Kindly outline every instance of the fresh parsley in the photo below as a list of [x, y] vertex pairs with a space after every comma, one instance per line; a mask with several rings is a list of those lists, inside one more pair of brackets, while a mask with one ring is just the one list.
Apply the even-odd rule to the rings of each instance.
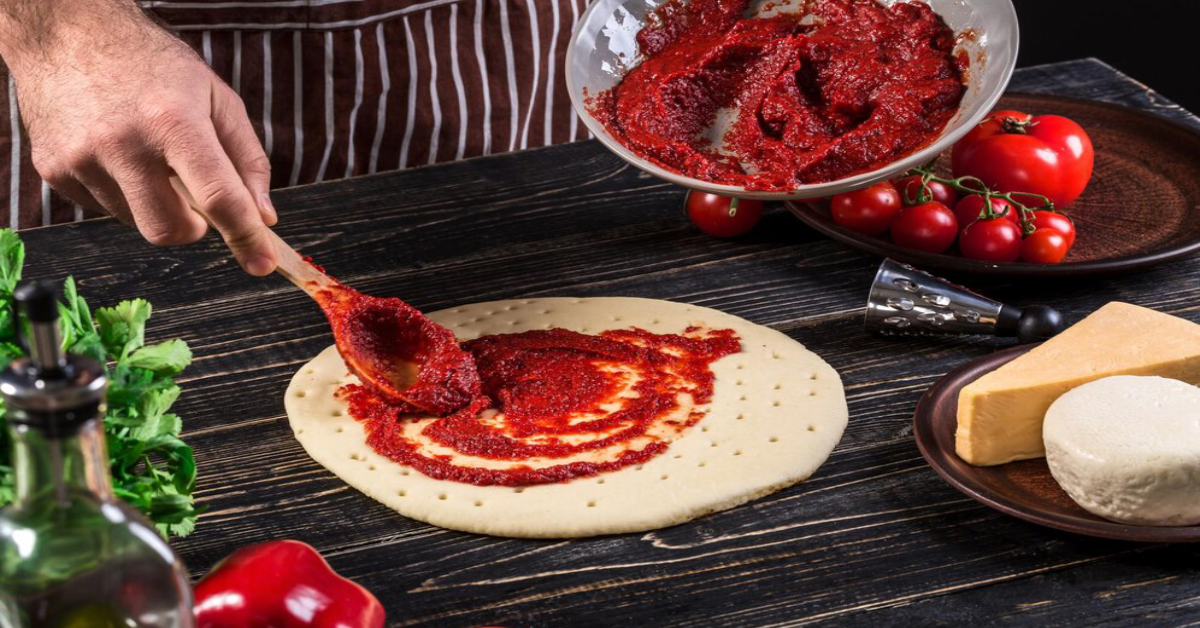
[[[107, 365], [109, 377], [105, 425], [114, 493], [149, 517], [164, 536], [185, 536], [193, 530], [199, 511], [194, 505], [192, 494], [197, 474], [192, 449], [180, 439], [181, 417], [169, 411], [181, 392], [173, 378], [189, 366], [192, 356], [187, 344], [180, 340], [170, 340], [156, 344], [145, 345], [145, 328], [153, 308], [143, 298], [120, 302], [116, 306], [93, 311], [78, 293], [73, 278], [68, 276], [63, 287], [64, 304], [59, 305], [65, 350], [87, 356]], [[25, 255], [23, 243], [12, 229], [1, 229], [0, 234], [0, 370], [22, 354], [12, 314], [13, 291], [20, 279]], [[0, 401], [0, 507], [13, 499], [13, 472], [11, 464], [11, 450]]]

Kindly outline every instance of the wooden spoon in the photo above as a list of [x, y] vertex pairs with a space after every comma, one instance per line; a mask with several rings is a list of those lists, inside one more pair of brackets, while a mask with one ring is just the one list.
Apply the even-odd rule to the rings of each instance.
[[[345, 286], [311, 264], [272, 230], [267, 230], [276, 250], [277, 264], [276, 271], [304, 291], [319, 304], [333, 327], [335, 343], [348, 368], [380, 396], [394, 403], [409, 402], [404, 393], [417, 383], [421, 368], [417, 358], [421, 352], [417, 347], [397, 347], [382, 336], [394, 332], [411, 342], [420, 343], [423, 330], [418, 322], [408, 321], [418, 330], [388, 329], [387, 325], [361, 320], [365, 317], [386, 318], [388, 311], [396, 309], [387, 300], [364, 295]], [[396, 321], [402, 324], [409, 316]]]
[[[302, 256], [269, 228], [268, 233], [276, 251], [277, 271], [315, 300], [324, 312], [332, 328], [336, 346], [349, 370], [380, 398], [407, 411], [419, 410], [436, 414], [447, 414], [466, 405], [480, 394], [480, 382], [472, 356], [460, 347], [453, 333], [425, 317], [417, 310], [399, 299], [374, 297], [362, 294], [342, 284]], [[196, 201], [178, 178], [172, 176], [171, 183], [194, 210], [198, 208]]]

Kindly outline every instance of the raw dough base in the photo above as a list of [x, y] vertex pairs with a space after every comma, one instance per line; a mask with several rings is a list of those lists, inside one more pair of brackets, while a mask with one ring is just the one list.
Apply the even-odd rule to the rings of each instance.
[[523, 487], [479, 486], [434, 479], [376, 454], [365, 442], [364, 430], [334, 393], [343, 384], [355, 381], [332, 345], [299, 370], [287, 388], [285, 406], [293, 432], [310, 456], [350, 485], [405, 516], [450, 529], [508, 537], [545, 538], [580, 537], [651, 530], [674, 525], [735, 506], [807, 479], [826, 459], [840, 439], [849, 417], [840, 377], [827, 363], [782, 333], [712, 309], [658, 300], [634, 298], [544, 298], [480, 303], [432, 313], [430, 318], [453, 331], [463, 341], [485, 335], [558, 327], [585, 333], [635, 326], [656, 333], [681, 333], [688, 325], [734, 329], [742, 339], [743, 351], [712, 363], [716, 383], [707, 415], [670, 445], [668, 451], [642, 465], [565, 483]]

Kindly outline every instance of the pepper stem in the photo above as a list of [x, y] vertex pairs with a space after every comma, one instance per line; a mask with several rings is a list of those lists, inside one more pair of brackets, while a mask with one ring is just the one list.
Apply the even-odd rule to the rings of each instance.
[[736, 216], [737, 210], [740, 200], [740, 198], [736, 197], [732, 197], [730, 203], [728, 214], [729, 217], [732, 218]]

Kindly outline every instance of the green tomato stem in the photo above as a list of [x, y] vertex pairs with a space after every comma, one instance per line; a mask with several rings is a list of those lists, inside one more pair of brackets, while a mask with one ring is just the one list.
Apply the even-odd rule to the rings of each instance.
[[1003, 116], [988, 118], [999, 120], [1003, 133], [1027, 135], [1029, 127], [1036, 126], [1037, 123], [1032, 120], [1033, 115], [1027, 115], [1024, 119], [1012, 116]]
[[[1003, 199], [1019, 212], [1019, 224], [1027, 235], [1034, 231], [1033, 220], [1033, 211], [1045, 210], [1057, 213], [1052, 201], [1046, 196], [1034, 193], [1017, 191], [1011, 192], [998, 192], [991, 189], [978, 177], [966, 176], [955, 178], [945, 178], [934, 174], [931, 165], [914, 168], [910, 173], [922, 175], [922, 188], [925, 189], [927, 181], [936, 181], [963, 193], [981, 195], [984, 199], [984, 205], [979, 215], [979, 219], [994, 219], [1000, 217], [992, 206], [991, 199], [996, 198]], [[1032, 198], [1029, 204], [1017, 200], [1017, 196]]]

